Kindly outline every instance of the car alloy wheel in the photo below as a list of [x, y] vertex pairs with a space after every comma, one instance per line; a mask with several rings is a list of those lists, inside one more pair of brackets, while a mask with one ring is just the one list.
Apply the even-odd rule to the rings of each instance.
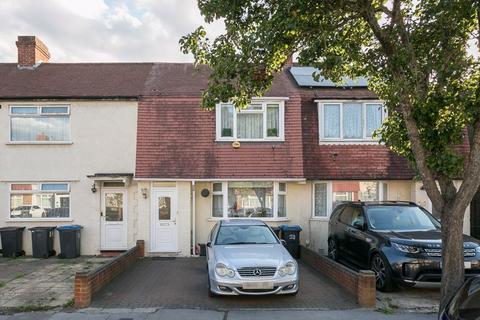
[[371, 264], [371, 270], [375, 273], [376, 281], [376, 287], [378, 290], [387, 292], [393, 290], [393, 284], [390, 270], [388, 264], [385, 260], [381, 255], [377, 253], [372, 257]]
[[333, 260], [338, 260], [337, 248], [336, 243], [334, 239], [330, 239], [328, 243], [328, 256]]

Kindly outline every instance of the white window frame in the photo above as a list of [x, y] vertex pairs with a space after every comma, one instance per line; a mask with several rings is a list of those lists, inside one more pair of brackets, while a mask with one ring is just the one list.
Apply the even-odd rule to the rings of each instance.
[[[211, 203], [210, 218], [211, 220], [230, 219], [246, 219], [241, 217], [228, 217], [228, 185], [229, 181], [215, 181], [211, 183], [212, 192]], [[262, 218], [260, 217], [253, 217], [248, 219], [256, 219], [264, 221], [288, 221], [288, 211], [285, 217], [278, 217], [278, 195], [280, 194], [285, 195], [285, 206], [287, 209], [288, 201], [287, 193], [288, 189], [288, 183], [283, 181], [263, 181], [266, 182], [273, 182], [273, 217]], [[223, 217], [213, 217], [213, 194], [219, 195], [223, 195]], [[213, 192], [213, 183], [222, 183], [222, 192]], [[279, 192], [279, 183], [285, 183], [285, 191]], [[248, 179], [244, 181], [249, 181]], [[239, 182], [238, 180], [234, 182]]]
[[[312, 193], [311, 197], [312, 201], [312, 213], [311, 218], [314, 220], [319, 220], [328, 221], [334, 208], [333, 207], [333, 181], [325, 181], [319, 180], [312, 182]], [[327, 186], [327, 212], [326, 216], [315, 216], [315, 184], [326, 184]], [[386, 201], [389, 199], [384, 199], [384, 185], [387, 185], [388, 190], [388, 182], [381, 180], [354, 180], [360, 182], [378, 182], [378, 197], [379, 201]], [[343, 181], [342, 179], [337, 181]]]
[[[40, 105], [24, 104], [16, 104], [14, 105], [9, 105], [8, 138], [9, 136], [8, 144], [64, 144], [71, 144], [71, 120], [70, 105], [64, 104], [44, 104]], [[22, 141], [16, 141], [12, 140], [12, 131], [11, 122], [12, 118], [18, 118], [25, 117], [23, 118], [42, 117], [47, 117], [50, 116], [63, 116], [68, 117], [70, 121], [69, 130], [69, 134], [70, 140], [60, 141], [28, 141], [30, 140]], [[42, 107], [63, 107], [67, 108], [67, 113], [50, 113], [42, 114]], [[37, 108], [37, 113], [33, 114], [18, 114], [12, 113], [12, 109], [17, 107], [24, 108]]]
[[[366, 127], [367, 118], [366, 115], [367, 105], [376, 105], [380, 104], [383, 106], [381, 123], [383, 123], [388, 116], [386, 108], [384, 106], [384, 102], [380, 100], [314, 100], [317, 104], [319, 139], [319, 144], [351, 143], [354, 144], [362, 143], [371, 144], [377, 144], [379, 140], [367, 136]], [[343, 139], [343, 109], [344, 105], [349, 103], [361, 104], [362, 108], [362, 129], [363, 133], [361, 138], [353, 138]], [[324, 122], [325, 105], [330, 105], [333, 104], [338, 104], [340, 107], [340, 138], [329, 138], [324, 136]]]
[[[71, 199], [72, 201], [71, 190], [71, 185], [69, 182], [61, 181], [46, 181], [38, 182], [40, 181], [31, 182], [27, 182], [22, 181], [16, 182], [9, 183], [8, 190], [8, 206], [7, 215], [8, 213], [7, 221], [18, 222], [23, 222], [21, 221], [30, 222], [55, 221], [73, 221], [72, 212]], [[34, 218], [12, 218], [10, 210], [11, 210], [11, 195], [16, 194], [38, 194], [55, 193], [58, 192], [68, 193], [69, 197], [69, 217], [56, 217]], [[66, 184], [67, 186], [66, 191], [55, 191], [41, 190], [42, 184]], [[23, 184], [27, 185], [30, 184], [39, 186], [39, 190], [12, 190], [12, 186], [17, 184]]]
[[[274, 98], [270, 99], [252, 99], [251, 104], [258, 104], [262, 106], [262, 110], [250, 110], [246, 109], [240, 110], [234, 109], [233, 120], [233, 127], [232, 129], [233, 137], [222, 137], [221, 132], [222, 131], [221, 110], [222, 105], [234, 105], [231, 103], [220, 103], [216, 105], [216, 141], [245, 141], [260, 142], [281, 141], [285, 141], [284, 125], [285, 121], [285, 102], [289, 98]], [[237, 138], [237, 117], [238, 113], [242, 113], [246, 114], [250, 113], [263, 114], [263, 138], [256, 139], [248, 138]], [[279, 128], [278, 137], [267, 137], [267, 104], [278, 104], [279, 108]]]
[[[332, 185], [332, 181], [314, 181], [312, 184], [312, 219], [328, 221], [332, 212], [333, 208], [333, 196]], [[326, 204], [326, 215], [324, 216], [316, 216], [315, 213], [315, 185], [317, 184], [326, 184], [326, 191], [327, 195]]]

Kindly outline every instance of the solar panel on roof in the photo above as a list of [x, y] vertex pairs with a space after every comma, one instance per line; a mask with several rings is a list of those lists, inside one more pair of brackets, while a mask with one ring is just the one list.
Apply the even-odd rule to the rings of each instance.
[[353, 79], [344, 77], [341, 83], [336, 83], [321, 76], [318, 81], [314, 80], [313, 74], [319, 70], [312, 67], [291, 67], [290, 72], [294, 78], [297, 84], [302, 87], [367, 87], [367, 79], [363, 77]]

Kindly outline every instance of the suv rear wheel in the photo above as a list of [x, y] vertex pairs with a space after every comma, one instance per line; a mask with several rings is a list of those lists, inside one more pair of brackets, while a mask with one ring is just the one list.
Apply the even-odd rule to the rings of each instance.
[[381, 255], [376, 253], [372, 256], [370, 265], [372, 270], [375, 274], [376, 278], [376, 288], [381, 291], [385, 292], [389, 292], [394, 290], [394, 285], [390, 268], [388, 261]]
[[328, 242], [328, 257], [335, 261], [339, 260], [338, 259], [338, 251], [336, 242], [332, 237]]

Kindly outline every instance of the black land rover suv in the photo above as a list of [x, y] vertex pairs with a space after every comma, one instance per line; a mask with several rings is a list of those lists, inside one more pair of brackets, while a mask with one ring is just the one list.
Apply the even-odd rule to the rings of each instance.
[[[343, 259], [361, 268], [370, 269], [375, 272], [377, 289], [384, 291], [392, 291], [396, 284], [412, 286], [422, 282], [438, 282], [441, 278], [441, 262], [442, 250], [440, 224], [433, 216], [424, 209], [411, 202], [346, 202], [337, 206], [332, 213], [329, 224], [328, 253], [331, 258], [336, 260]], [[466, 277], [480, 275], [480, 241], [464, 234], [464, 249], [465, 271]]]

